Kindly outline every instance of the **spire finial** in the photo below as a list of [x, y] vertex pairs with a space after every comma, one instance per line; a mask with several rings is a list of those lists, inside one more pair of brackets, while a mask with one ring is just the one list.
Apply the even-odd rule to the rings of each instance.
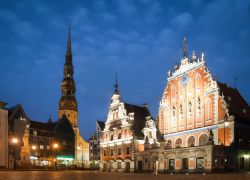
[[68, 30], [68, 35], [67, 48], [66, 55], [71, 55], [72, 54], [71, 47], [71, 33], [70, 35], [71, 23], [69, 19], [69, 22], [68, 27], [69, 25]]
[[116, 71], [116, 78], [114, 88], [115, 86], [115, 92], [113, 93], [118, 94], [119, 94], [118, 86], [117, 73]]
[[185, 37], [184, 36], [182, 44], [183, 58], [186, 58], [187, 56], [187, 38]]

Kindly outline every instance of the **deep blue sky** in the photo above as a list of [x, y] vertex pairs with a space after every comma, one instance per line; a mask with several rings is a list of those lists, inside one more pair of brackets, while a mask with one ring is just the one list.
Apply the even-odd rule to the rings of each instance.
[[157, 114], [159, 101], [167, 82], [167, 69], [173, 69], [174, 63], [179, 62], [181, 57], [181, 43], [183, 36], [187, 36], [189, 55], [195, 50], [200, 55], [202, 48], [205, 49], [207, 65], [212, 74], [222, 81], [234, 87], [234, 78], [238, 77], [237, 87], [245, 99], [250, 102], [250, 8], [250, 0], [228, 0], [220, 1], [192, 0], [188, 1], [178, 0], [173, 1], [157, 0], [116, 0], [110, 1], [99, 0], [59, 1], [24, 0], [20, 1], [0, 0], [0, 56], [1, 62], [0, 67], [1, 77], [0, 100], [7, 102], [9, 107], [21, 103], [30, 117], [35, 120], [46, 121], [51, 115], [56, 121], [57, 117], [58, 102], [61, 94], [60, 85], [63, 75], [63, 67], [65, 60], [68, 20], [71, 18], [73, 60], [75, 71], [75, 77], [79, 107], [79, 124], [81, 133], [86, 140], [95, 129], [95, 119], [105, 120], [111, 96], [114, 90], [115, 72], [118, 72], [118, 79], [123, 100], [140, 105], [147, 101], [154, 118]]

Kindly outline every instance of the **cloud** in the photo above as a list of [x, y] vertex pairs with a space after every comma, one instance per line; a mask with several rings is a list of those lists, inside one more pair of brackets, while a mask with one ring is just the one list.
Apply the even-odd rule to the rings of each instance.
[[179, 29], [184, 29], [188, 27], [191, 23], [193, 18], [191, 14], [187, 12], [185, 12], [180, 14], [179, 14], [173, 18], [171, 19], [170, 24], [171, 25]]
[[68, 17], [71, 19], [71, 23], [76, 26], [78, 26], [80, 24], [84, 24], [86, 19], [87, 19], [88, 13], [89, 15], [89, 10], [86, 8], [80, 6], [78, 7], [77, 7], [71, 17]]
[[14, 27], [13, 26], [15, 32], [22, 38], [26, 40], [32, 40], [32, 41], [41, 37], [42, 34], [40, 30], [32, 25], [30, 22], [24, 21], [19, 21], [21, 22], [17, 22]]
[[137, 9], [134, 4], [133, 4], [131, 0], [119, 0], [121, 1], [117, 1], [118, 8], [120, 12], [121, 13], [126, 16], [128, 16], [136, 13]]
[[0, 18], [4, 19], [6, 22], [15, 23], [17, 20], [18, 22], [18, 16], [13, 12], [7, 9], [3, 9], [1, 10], [0, 11]]
[[101, 14], [101, 16], [104, 20], [108, 21], [112, 21], [116, 20], [116, 18], [113, 14], [105, 12]]

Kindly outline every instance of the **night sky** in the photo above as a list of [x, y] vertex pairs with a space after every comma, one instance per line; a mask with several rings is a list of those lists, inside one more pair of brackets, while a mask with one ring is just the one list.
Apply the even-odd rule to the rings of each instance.
[[1, 75], [0, 82], [0, 100], [7, 102], [9, 108], [21, 102], [30, 119], [46, 122], [50, 116], [57, 121], [58, 102], [61, 95], [60, 83], [63, 78], [63, 66], [65, 62], [65, 57], [69, 19], [71, 23], [71, 33], [73, 57], [73, 62], [75, 70], [76, 94], [79, 106], [79, 125], [81, 133], [86, 140], [95, 129], [95, 123], [96, 119], [106, 120], [110, 99], [114, 91], [115, 74], [117, 71], [120, 91], [123, 100], [129, 103], [140, 105], [147, 102], [154, 118], [157, 114], [159, 102], [167, 82], [167, 73], [168, 69], [172, 70], [175, 63], [180, 62], [182, 41], [183, 37], [187, 36], [189, 56], [194, 49], [200, 57], [202, 47], [205, 51], [207, 66], [216, 79], [234, 87], [235, 77], [238, 77], [237, 87], [245, 99], [250, 102], [250, 8], [250, 0], [226, 0], [222, 1], [192, 0], [188, 1], [178, 0], [173, 1], [157, 0], [115, 0], [111, 1], [97, 0], [61, 1], [24, 0], [20, 1], [0, 0], [0, 57], [1, 61], [0, 68]]

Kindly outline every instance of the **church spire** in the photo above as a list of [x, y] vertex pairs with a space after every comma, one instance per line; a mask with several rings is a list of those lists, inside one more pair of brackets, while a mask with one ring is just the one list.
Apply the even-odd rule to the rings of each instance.
[[115, 89], [114, 95], [115, 94], [119, 94], [118, 84], [117, 77], [117, 72], [116, 74], [116, 80], [114, 85]]
[[185, 36], [183, 39], [182, 45], [183, 59], [186, 58], [187, 58], [187, 39]]
[[71, 40], [70, 27], [69, 28], [68, 33], [68, 37], [67, 46], [66, 55], [72, 55], [71, 46]]
[[64, 71], [64, 78], [62, 81], [61, 86], [61, 90], [62, 94], [61, 98], [59, 102], [59, 110], [63, 111], [59, 113], [61, 114], [61, 115], [65, 113], [67, 109], [68, 110], [71, 110], [78, 111], [78, 106], [75, 94], [76, 90], [74, 79], [73, 77], [74, 73], [74, 69], [72, 61], [71, 39], [70, 32], [70, 28], [69, 26], [67, 45], [66, 54], [65, 58]]

